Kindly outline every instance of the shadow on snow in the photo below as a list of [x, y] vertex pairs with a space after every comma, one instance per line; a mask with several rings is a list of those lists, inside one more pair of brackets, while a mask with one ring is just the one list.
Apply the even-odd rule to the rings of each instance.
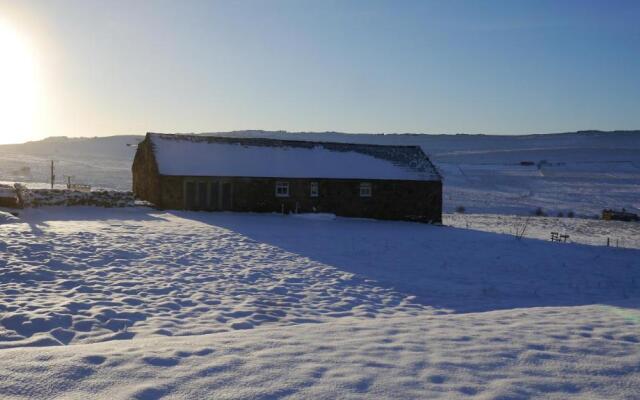
[[227, 229], [249, 238], [374, 281], [376, 285], [411, 295], [422, 305], [459, 312], [473, 312], [524, 307], [569, 306], [603, 303], [634, 308], [640, 293], [640, 251], [607, 248], [573, 244], [561, 244], [532, 239], [515, 240], [515, 236], [416, 223], [339, 218], [332, 220], [307, 219], [303, 217], [268, 214], [254, 214], [187, 212], [174, 211], [176, 216]]

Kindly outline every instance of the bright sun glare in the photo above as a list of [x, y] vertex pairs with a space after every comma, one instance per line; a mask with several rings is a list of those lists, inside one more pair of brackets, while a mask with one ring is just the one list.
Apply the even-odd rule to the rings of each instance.
[[0, 143], [20, 143], [35, 137], [35, 121], [38, 96], [36, 65], [29, 45], [19, 33], [8, 24], [0, 19]]

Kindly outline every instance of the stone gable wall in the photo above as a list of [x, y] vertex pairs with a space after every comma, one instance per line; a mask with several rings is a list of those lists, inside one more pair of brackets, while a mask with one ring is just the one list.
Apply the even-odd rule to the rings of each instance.
[[162, 201], [159, 172], [151, 142], [148, 137], [139, 143], [137, 149], [132, 166], [132, 190], [138, 198], [148, 201], [154, 204], [160, 204]]

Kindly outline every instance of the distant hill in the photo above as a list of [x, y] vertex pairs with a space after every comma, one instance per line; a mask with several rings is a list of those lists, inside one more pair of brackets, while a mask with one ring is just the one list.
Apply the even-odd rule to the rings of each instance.
[[52, 158], [59, 156], [95, 157], [95, 156], [114, 159], [131, 160], [135, 151], [135, 145], [145, 137], [142, 135], [116, 135], [114, 136], [70, 138], [64, 136], [50, 137], [42, 140], [34, 141], [18, 144], [0, 145], [0, 154], [5, 153], [18, 153], [34, 155], [40, 155]]
[[[365, 133], [357, 134], [334, 132], [296, 132], [253, 130], [203, 133], [200, 135], [217, 136], [255, 137], [297, 140], [327, 141], [361, 143], [420, 145], [426, 153], [436, 157], [458, 152], [493, 152], [509, 150], [572, 149], [615, 149], [640, 150], [640, 131], [586, 131], [559, 133], [524, 135], [481, 135], [459, 134], [450, 135], [436, 134], [375, 134]], [[134, 145], [143, 139], [144, 135], [118, 135], [114, 136], [73, 138], [63, 137], [51, 137], [43, 140], [11, 145], [0, 145], [0, 153], [15, 152], [38, 155], [80, 154], [121, 159], [131, 159], [134, 147], [127, 145]]]
[[204, 133], [202, 135], [276, 138], [280, 139], [347, 142], [383, 144], [405, 144], [420, 145], [429, 153], [435, 155], [445, 152], [460, 151], [473, 151], [556, 148], [629, 148], [640, 149], [640, 130], [630, 131], [586, 131], [544, 134], [520, 135], [514, 135], [454, 134], [450, 135], [438, 134], [372, 134], [368, 133], [354, 134], [349, 134], [337, 132], [297, 132], [249, 130], [225, 132]]

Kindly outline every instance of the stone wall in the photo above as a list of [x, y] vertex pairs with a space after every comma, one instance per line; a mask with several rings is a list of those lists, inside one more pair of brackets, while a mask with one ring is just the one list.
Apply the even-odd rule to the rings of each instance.
[[170, 176], [160, 176], [161, 200], [162, 208], [171, 209], [184, 209], [183, 188], [184, 181], [182, 177]]
[[[183, 197], [185, 182], [205, 182], [209, 185], [214, 182], [230, 182], [232, 186], [232, 199], [229, 211], [252, 212], [295, 212], [304, 213], [313, 212], [332, 213], [340, 216], [398, 220], [408, 220], [428, 222], [441, 222], [442, 208], [442, 184], [438, 181], [357, 180], [337, 179], [247, 178], [161, 177], [162, 195], [162, 203], [158, 204], [161, 208], [174, 209], [185, 209], [185, 202]], [[280, 181], [289, 183], [289, 197], [276, 197], [275, 186]], [[360, 182], [369, 182], [372, 187], [372, 197], [359, 197]], [[319, 186], [319, 197], [310, 197], [310, 182], [317, 182]], [[209, 205], [199, 208], [216, 210], [218, 204]]]
[[160, 204], [162, 198], [159, 173], [152, 146], [153, 146], [148, 136], [143, 141], [139, 143], [136, 152], [132, 166], [132, 190], [138, 198], [148, 201], [154, 204]]
[[136, 205], [134, 197], [132, 192], [108, 191], [98, 191], [84, 192], [61, 189], [28, 189], [20, 185], [16, 187], [20, 201], [22, 207], [61, 206], [68, 206], [83, 205], [105, 207], [128, 207]]

